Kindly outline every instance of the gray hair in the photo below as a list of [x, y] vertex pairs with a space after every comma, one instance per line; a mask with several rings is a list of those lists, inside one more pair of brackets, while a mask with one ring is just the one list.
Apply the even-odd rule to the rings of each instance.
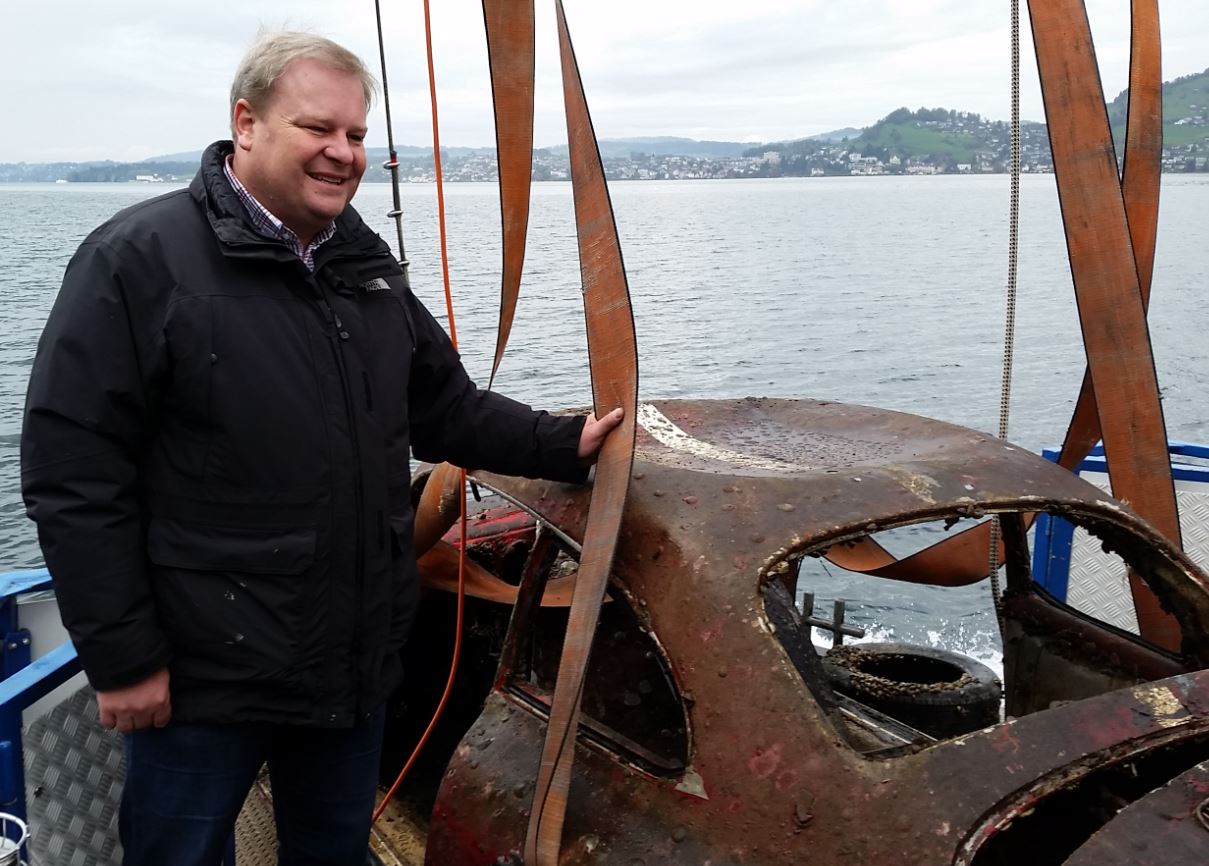
[[240, 63], [232, 83], [230, 95], [230, 115], [233, 123], [235, 106], [240, 99], [244, 99], [255, 108], [262, 109], [272, 96], [273, 87], [291, 62], [302, 59], [313, 59], [339, 70], [356, 75], [361, 80], [367, 109], [372, 106], [377, 92], [377, 81], [357, 55], [325, 37], [298, 31], [263, 32]]

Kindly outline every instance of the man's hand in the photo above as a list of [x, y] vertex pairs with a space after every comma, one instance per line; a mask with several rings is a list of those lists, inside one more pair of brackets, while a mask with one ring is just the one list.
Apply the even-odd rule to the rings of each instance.
[[137, 683], [123, 688], [97, 692], [97, 698], [100, 722], [103, 727], [118, 730], [123, 733], [152, 726], [163, 727], [171, 720], [171, 709], [169, 693], [169, 674], [166, 667]]
[[589, 415], [582, 431], [577, 452], [581, 465], [590, 465], [595, 463], [599, 452], [607, 435], [620, 424], [624, 416], [623, 408], [616, 408], [601, 419], [597, 419], [594, 413]]

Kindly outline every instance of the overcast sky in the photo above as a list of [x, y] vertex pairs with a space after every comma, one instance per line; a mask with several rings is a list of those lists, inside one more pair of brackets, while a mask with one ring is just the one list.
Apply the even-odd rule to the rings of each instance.
[[[718, 140], [777, 141], [872, 122], [900, 105], [959, 108], [1006, 120], [1009, 110], [1009, 0], [693, 0], [564, 0], [597, 133], [603, 138], [666, 135]], [[4, 120], [0, 162], [106, 159], [128, 160], [197, 149], [226, 134], [228, 86], [233, 69], [260, 27], [295, 27], [322, 33], [352, 48], [378, 68], [373, 0], [218, 0], [178, 3], [161, 0], [44, 0], [5, 4], [0, 32], [0, 99]], [[432, 0], [442, 145], [491, 145], [494, 140], [481, 6], [474, 0]], [[388, 66], [397, 143], [431, 144], [421, 0], [383, 0]], [[1209, 68], [1209, 4], [1204, 0], [1163, 0], [1165, 79]], [[538, 0], [538, 62], [536, 144], [543, 146], [565, 141], [551, 1]], [[1087, 0], [1108, 96], [1123, 90], [1127, 79], [1129, 0]], [[1026, 19], [1024, 23], [1025, 119], [1043, 119]], [[381, 106], [371, 116], [370, 145], [386, 144]]]

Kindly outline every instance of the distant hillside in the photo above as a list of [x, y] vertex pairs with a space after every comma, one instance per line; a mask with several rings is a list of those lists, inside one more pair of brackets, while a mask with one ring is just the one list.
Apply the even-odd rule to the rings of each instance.
[[[845, 138], [814, 137], [749, 149], [745, 155], [755, 158], [777, 153], [778, 161], [772, 172], [789, 175], [828, 175], [916, 173], [915, 168], [947, 172], [1002, 172], [1008, 163], [1010, 144], [1010, 127], [1005, 121], [988, 121], [976, 113], [936, 108], [921, 108], [915, 111], [904, 107], [896, 110], [857, 134]], [[1044, 124], [1026, 123], [1022, 125], [1022, 159], [1027, 171], [1046, 171], [1052, 169]]]
[[[1209, 141], [1209, 69], [1202, 72], [1184, 76], [1163, 84], [1162, 88], [1164, 133], [1164, 148], [1181, 148], [1187, 145]], [[1128, 90], [1123, 90], [1108, 106], [1109, 116], [1115, 139], [1118, 143], [1123, 142], [1128, 102]]]
[[[703, 157], [719, 157], [736, 156], [752, 145], [736, 142], [702, 141], [681, 137], [659, 136], [600, 140], [599, 144], [603, 157], [629, 157], [633, 152], [659, 156], [672, 155]], [[442, 146], [442, 155], [452, 157], [495, 155], [495, 147], [472, 147]], [[433, 149], [429, 146], [397, 145], [396, 150], [401, 160], [431, 159]], [[191, 162], [195, 165], [200, 161], [201, 150], [149, 158], [146, 163]], [[367, 148], [367, 159], [370, 164], [383, 162], [389, 154], [386, 147]], [[550, 154], [565, 155], [567, 151], [566, 144], [537, 149]], [[860, 130], [852, 130], [853, 135]]]
[[976, 154], [986, 148], [986, 138], [981, 117], [976, 114], [938, 109], [923, 109], [913, 112], [905, 108], [900, 108], [861, 133], [851, 144], [863, 153], [867, 150], [883, 150], [904, 160], [916, 157], [930, 157], [958, 164], [973, 162]]
[[[864, 131], [851, 145], [866, 155], [876, 155], [888, 160], [895, 155], [904, 162], [924, 160], [951, 168], [961, 165], [990, 164], [1007, 164], [1010, 146], [1010, 125], [1002, 121], [988, 121], [976, 113], [922, 108], [914, 112], [901, 107]], [[1047, 131], [1043, 124], [1024, 122], [1022, 126], [1022, 157], [1025, 163], [1049, 164]]]
[[48, 163], [24, 163], [0, 164], [0, 183], [29, 183], [62, 181], [77, 182], [126, 182], [140, 180], [190, 180], [197, 171], [197, 162], [158, 162], [122, 163], [111, 161], [95, 161], [83, 163], [68, 162]]
[[[602, 157], [607, 158], [629, 157], [633, 154], [639, 153], [654, 156], [682, 156], [700, 158], [721, 158], [738, 156], [753, 145], [749, 143], [717, 141], [702, 141], [681, 137], [661, 136], [600, 140], [599, 145]], [[542, 149], [547, 153], [561, 155], [568, 153], [566, 144]]]

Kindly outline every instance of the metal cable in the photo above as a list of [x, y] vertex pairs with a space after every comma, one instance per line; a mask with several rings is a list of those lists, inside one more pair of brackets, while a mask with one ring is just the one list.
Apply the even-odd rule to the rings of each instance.
[[[1010, 0], [1011, 18], [1011, 107], [1010, 134], [1010, 197], [1008, 265], [1004, 340], [998, 432], [999, 439], [1007, 440], [1009, 429], [1011, 385], [1014, 360], [1014, 346], [1017, 294], [1021, 161], [1020, 76], [1020, 25], [1019, 0]], [[1002, 597], [999, 576], [1000, 559], [999, 554], [1001, 532], [999, 518], [993, 516], [989, 552], [989, 575], [997, 619], [1003, 624]]]
[[375, 0], [375, 10], [380, 59], [381, 75], [388, 144], [389, 160], [382, 165], [391, 173], [393, 208], [387, 216], [395, 221], [399, 258], [405, 286], [410, 290], [409, 263], [405, 252], [401, 220], [402, 214], [398, 171], [399, 165], [393, 137], [386, 61], [379, 0]]

